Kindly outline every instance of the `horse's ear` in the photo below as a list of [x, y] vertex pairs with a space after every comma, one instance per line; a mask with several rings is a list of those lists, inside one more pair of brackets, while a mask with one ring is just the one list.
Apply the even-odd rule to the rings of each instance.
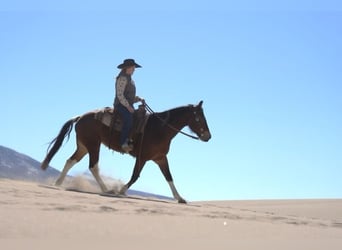
[[203, 100], [201, 100], [198, 105], [198, 107], [200, 107], [201, 109], [203, 102]]

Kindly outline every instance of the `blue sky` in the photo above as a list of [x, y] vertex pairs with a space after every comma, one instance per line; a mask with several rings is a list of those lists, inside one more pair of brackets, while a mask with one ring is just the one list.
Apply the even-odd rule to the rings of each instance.
[[[101, 1], [94, 4], [90, 1], [58, 1], [58, 3], [41, 1], [11, 1], [0, 6], [0, 101], [2, 116], [0, 127], [0, 144], [29, 155], [38, 160], [44, 159], [48, 142], [55, 137], [65, 121], [72, 117], [100, 107], [112, 105], [114, 94], [114, 77], [118, 72], [116, 67], [124, 58], [133, 58], [144, 67], [133, 74], [139, 93], [156, 112], [179, 106], [197, 103], [204, 99], [204, 109], [212, 135], [211, 141], [204, 143], [179, 135], [173, 140], [169, 156], [170, 167], [179, 193], [189, 200], [294, 198], [342, 198], [342, 115], [342, 6], [338, 1], [291, 1], [276, 3], [272, 1], [243, 1], [238, 4], [228, 1], [189, 1], [181, 4], [175, 1], [161, 5], [152, 1], [131, 3], [133, 7]], [[103, 147], [101, 151], [100, 166], [102, 174], [126, 181], [130, 178], [134, 162], [134, 158], [114, 153]], [[169, 188], [155, 163], [148, 163], [132, 188], [171, 196]], [[75, 140], [74, 136], [61, 149], [50, 164], [61, 170], [65, 161], [75, 150]], [[72, 169], [73, 174], [87, 172], [88, 163], [86, 158]]]

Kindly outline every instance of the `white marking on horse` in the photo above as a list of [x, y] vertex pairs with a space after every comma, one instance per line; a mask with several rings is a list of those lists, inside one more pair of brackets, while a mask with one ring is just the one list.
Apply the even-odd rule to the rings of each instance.
[[108, 191], [104, 183], [99, 174], [99, 170], [98, 163], [96, 163], [92, 168], [91, 166], [90, 170], [97, 182], [101, 188], [102, 192], [106, 192]]
[[170, 187], [172, 192], [175, 199], [179, 201], [183, 201], [185, 200], [181, 197], [176, 189], [175, 185], [174, 185], [173, 181], [168, 181], [168, 183]]
[[62, 172], [60, 175], [60, 176], [57, 180], [55, 185], [58, 186], [60, 186], [63, 182], [68, 172], [78, 161], [76, 160], [68, 159], [66, 162]]

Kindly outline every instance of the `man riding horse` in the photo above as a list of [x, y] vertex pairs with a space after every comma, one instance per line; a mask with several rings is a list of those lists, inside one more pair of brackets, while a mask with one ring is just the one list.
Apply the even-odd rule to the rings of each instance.
[[186, 203], [185, 199], [181, 197], [176, 188], [169, 167], [167, 155], [169, 151], [172, 139], [179, 133], [186, 134], [180, 130], [187, 126], [196, 136], [187, 135], [193, 138], [206, 142], [210, 140], [211, 136], [202, 107], [203, 101], [196, 105], [191, 105], [183, 106], [157, 113], [153, 112], [144, 119], [140, 130], [135, 130], [141, 132], [135, 134], [133, 142], [131, 146], [129, 142], [130, 131], [132, 127], [133, 119], [133, 113], [139, 115], [139, 112], [134, 112], [133, 104], [138, 101], [145, 101], [136, 95], [136, 91], [134, 83], [131, 77], [135, 69], [141, 67], [132, 59], [127, 59], [117, 67], [122, 70], [116, 78], [116, 95], [114, 103], [115, 110], [120, 113], [124, 124], [121, 131], [112, 127], [113, 122], [107, 121], [112, 119], [113, 110], [109, 109], [111, 112], [104, 112], [108, 109], [95, 110], [72, 118], [65, 122], [56, 138], [50, 143], [47, 154], [41, 165], [42, 170], [47, 169], [51, 160], [60, 148], [65, 138], [69, 137], [74, 125], [76, 134], [76, 151], [68, 158], [60, 175], [56, 182], [56, 185], [61, 185], [67, 175], [68, 171], [86, 155], [89, 155], [89, 168], [95, 179], [103, 192], [112, 192], [106, 186], [101, 177], [99, 171], [99, 157], [101, 144], [118, 152], [127, 152], [136, 159], [132, 175], [129, 181], [119, 190], [118, 194], [125, 194], [128, 189], [135, 183], [147, 161], [153, 161], [158, 165], [166, 180], [169, 185], [175, 199], [180, 203]]
[[125, 59], [123, 63], [117, 66], [121, 70], [116, 79], [115, 87], [116, 93], [114, 103], [114, 109], [118, 111], [121, 115], [123, 121], [123, 125], [120, 138], [120, 144], [123, 151], [127, 153], [132, 151], [133, 147], [131, 141], [130, 143], [129, 134], [133, 124], [133, 117], [134, 109], [133, 104], [140, 101], [144, 103], [144, 100], [138, 96], [136, 96], [136, 90], [135, 83], [132, 78], [135, 68], [140, 68], [142, 67], [133, 60], [135, 59]]

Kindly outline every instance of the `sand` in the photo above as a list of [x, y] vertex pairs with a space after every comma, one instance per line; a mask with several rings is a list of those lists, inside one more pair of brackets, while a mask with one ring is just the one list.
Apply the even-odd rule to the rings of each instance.
[[192, 202], [186, 205], [180, 204], [172, 201], [149, 198], [123, 198], [103, 196], [97, 193], [75, 192], [35, 183], [0, 179], [0, 249], [69, 249], [226, 249], [330, 249], [342, 249], [342, 200], [266, 200], [244, 201], [214, 201]]

